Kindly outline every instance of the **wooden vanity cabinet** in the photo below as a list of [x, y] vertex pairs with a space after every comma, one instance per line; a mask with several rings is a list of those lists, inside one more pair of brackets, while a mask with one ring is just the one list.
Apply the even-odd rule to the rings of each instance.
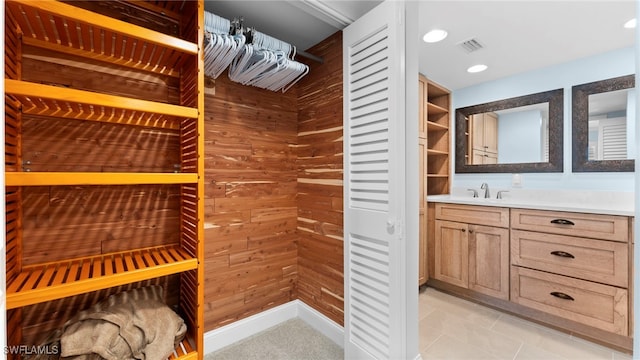
[[434, 245], [435, 255], [434, 278], [454, 285], [505, 300], [509, 298], [509, 222], [508, 218], [509, 210], [504, 208], [458, 205], [450, 204], [435, 204], [436, 212]]
[[511, 281], [511, 301], [535, 309], [626, 337], [629, 333], [629, 287], [630, 283], [629, 268], [629, 218], [622, 216], [588, 214], [520, 209], [511, 209], [511, 254], [512, 258]]
[[427, 203], [430, 286], [567, 332], [623, 351], [631, 351], [633, 344], [632, 284], [633, 280], [633, 218], [625, 216], [499, 207], [446, 203]]

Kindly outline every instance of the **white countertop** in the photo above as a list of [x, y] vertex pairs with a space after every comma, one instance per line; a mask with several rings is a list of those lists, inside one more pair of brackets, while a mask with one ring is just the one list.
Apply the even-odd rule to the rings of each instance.
[[[428, 195], [426, 201], [431, 202], [451, 203], [473, 205], [518, 208], [574, 212], [630, 216], [635, 216], [634, 194], [629, 192], [591, 191], [530, 189], [491, 189], [491, 198], [484, 198], [484, 190], [476, 189], [479, 197], [474, 198], [472, 192], [466, 189], [454, 188], [451, 195]], [[495, 199], [499, 190], [507, 190], [502, 195], [503, 199]]]

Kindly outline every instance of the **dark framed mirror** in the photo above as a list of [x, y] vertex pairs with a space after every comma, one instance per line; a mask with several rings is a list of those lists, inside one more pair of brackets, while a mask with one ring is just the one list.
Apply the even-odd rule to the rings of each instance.
[[628, 116], [628, 109], [635, 108], [635, 101], [632, 90], [635, 86], [635, 75], [629, 75], [573, 86], [572, 91], [572, 166], [573, 172], [634, 172], [635, 139], [634, 120]]
[[563, 172], [563, 88], [549, 91], [522, 96], [461, 108], [456, 109], [456, 129], [455, 142], [456, 156], [455, 169], [456, 173], [520, 173], [543, 172]]

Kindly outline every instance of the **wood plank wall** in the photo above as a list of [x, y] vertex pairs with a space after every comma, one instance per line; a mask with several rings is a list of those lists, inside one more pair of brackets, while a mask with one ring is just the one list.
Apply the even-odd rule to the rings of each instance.
[[314, 54], [324, 57], [324, 64], [309, 63], [312, 67], [309, 75], [285, 94], [272, 92], [232, 83], [224, 73], [215, 82], [215, 87], [205, 99], [206, 208], [205, 231], [205, 332], [298, 298], [338, 323], [343, 325], [342, 171], [342, 38], [339, 32], [309, 50]]
[[337, 32], [308, 51], [324, 58], [324, 64], [311, 63], [310, 74], [298, 84], [298, 203], [298, 298], [339, 324], [343, 325], [343, 169], [343, 150], [342, 133], [343, 125], [342, 108], [343, 104], [342, 69], [342, 32]]
[[233, 83], [224, 72], [215, 82], [215, 95], [206, 95], [205, 103], [205, 332], [298, 298], [296, 283], [297, 276], [296, 207], [297, 182], [296, 153], [297, 129], [296, 92], [294, 88], [283, 94]]

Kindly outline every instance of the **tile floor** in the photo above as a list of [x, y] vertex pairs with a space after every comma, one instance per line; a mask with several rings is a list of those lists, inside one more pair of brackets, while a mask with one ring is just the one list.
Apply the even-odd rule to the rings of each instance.
[[419, 311], [420, 315], [419, 330], [420, 349], [423, 360], [446, 359], [450, 360], [487, 359], [531, 360], [591, 359], [632, 360], [631, 356], [512, 316], [443, 293], [431, 288], [420, 290], [419, 301]]

